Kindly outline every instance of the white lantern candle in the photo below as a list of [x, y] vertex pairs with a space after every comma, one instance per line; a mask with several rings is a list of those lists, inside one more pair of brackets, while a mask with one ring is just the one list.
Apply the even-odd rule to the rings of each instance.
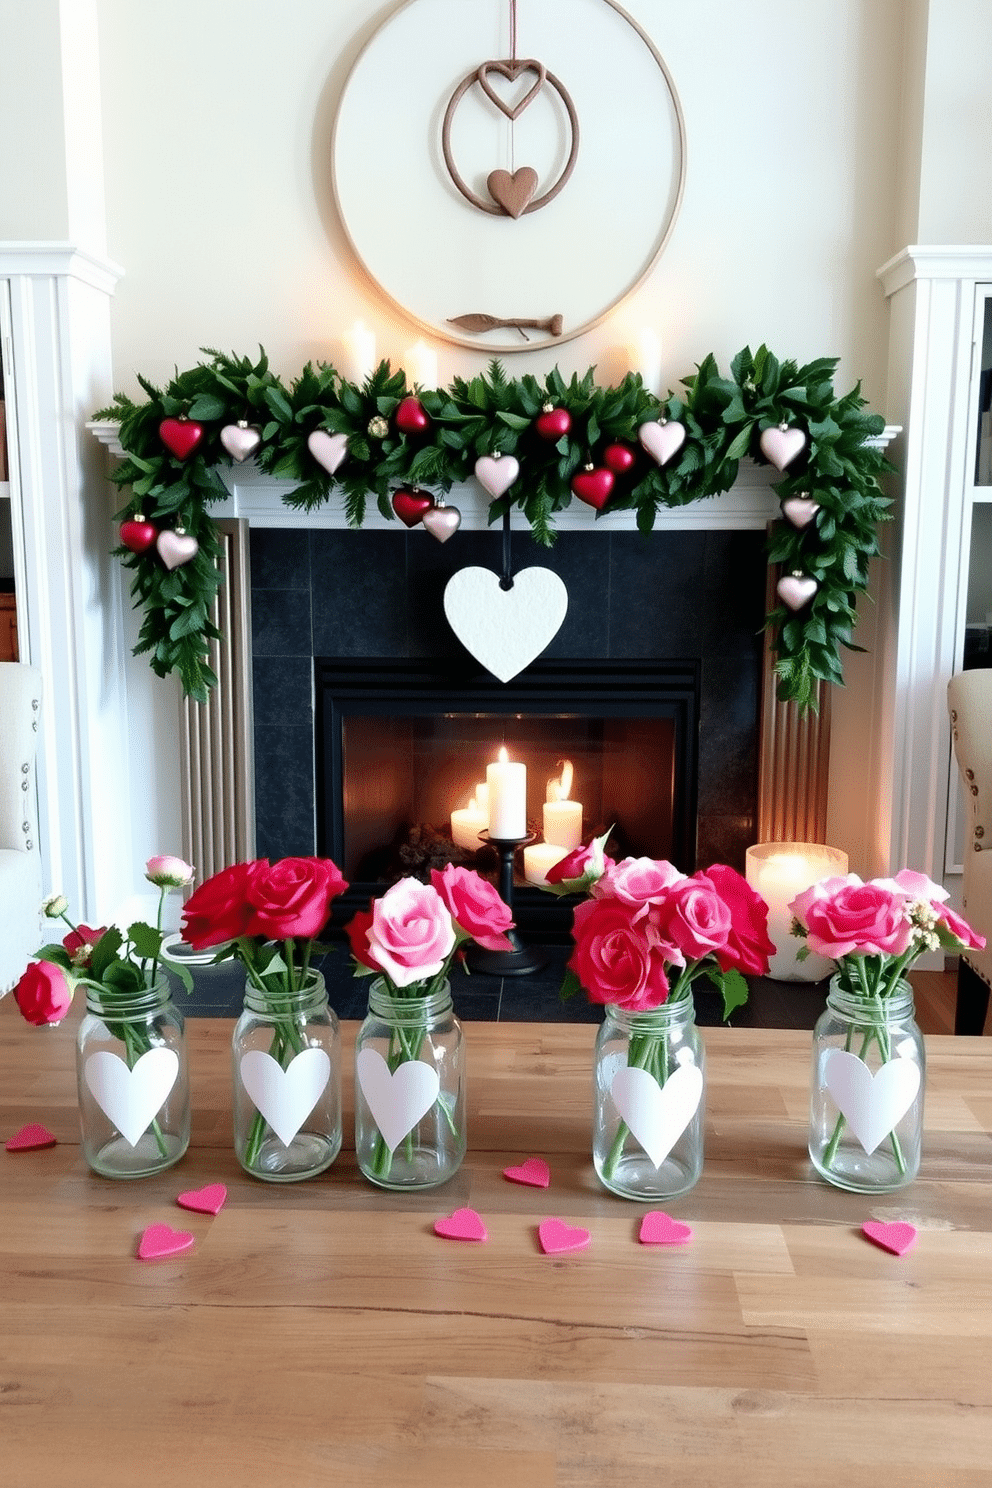
[[769, 976], [774, 979], [798, 981], [819, 981], [831, 974], [835, 966], [831, 960], [812, 954], [802, 961], [797, 956], [805, 941], [791, 934], [792, 914], [787, 906], [804, 890], [826, 878], [847, 875], [848, 856], [840, 850], [817, 844], [783, 842], [759, 844], [748, 848], [746, 854], [746, 880], [769, 906], [768, 933], [777, 950], [769, 962]]
[[543, 830], [546, 843], [555, 845], [570, 851], [581, 845], [582, 837], [582, 803], [568, 799], [571, 791], [573, 768], [571, 762], [567, 760], [561, 763], [562, 777], [549, 780], [547, 790], [547, 799], [543, 807]]
[[539, 885], [545, 882], [548, 871], [569, 854], [565, 849], [552, 843], [538, 843], [524, 848], [524, 875], [526, 880], [532, 884]]
[[661, 383], [661, 346], [657, 334], [649, 328], [644, 328], [638, 333], [635, 346], [632, 350], [632, 370], [640, 373], [644, 387], [648, 392], [659, 394]]
[[487, 778], [489, 809], [489, 833], [495, 840], [518, 841], [527, 836], [526, 815], [526, 765], [509, 761], [505, 747], [500, 749], [498, 761], [487, 766]]
[[479, 839], [479, 834], [488, 829], [489, 817], [487, 804], [479, 799], [477, 786], [476, 793], [467, 807], [454, 810], [450, 816], [451, 835], [455, 844], [467, 850], [476, 851], [482, 845]]
[[404, 356], [404, 367], [408, 383], [418, 386], [423, 389], [436, 389], [438, 381], [438, 355], [421, 339], [408, 349]]
[[344, 348], [343, 373], [347, 379], [358, 384], [363, 384], [376, 368], [376, 340], [374, 332], [358, 319], [350, 330], [342, 335], [342, 343]]

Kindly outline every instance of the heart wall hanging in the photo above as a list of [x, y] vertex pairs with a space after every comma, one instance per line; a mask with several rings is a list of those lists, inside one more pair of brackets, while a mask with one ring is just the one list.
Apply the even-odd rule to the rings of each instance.
[[444, 611], [453, 632], [474, 658], [501, 682], [508, 682], [544, 651], [562, 626], [568, 606], [567, 588], [559, 576], [547, 568], [529, 567], [514, 575], [510, 587], [504, 588], [499, 574], [483, 567], [466, 567], [453, 574], [444, 591]]

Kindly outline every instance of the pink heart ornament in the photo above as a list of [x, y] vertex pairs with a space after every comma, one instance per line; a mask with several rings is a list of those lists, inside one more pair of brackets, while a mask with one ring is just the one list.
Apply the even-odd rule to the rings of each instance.
[[312, 456], [329, 474], [333, 475], [346, 457], [348, 446], [347, 435], [339, 433], [331, 435], [322, 430], [316, 430], [309, 435], [307, 442], [308, 448]]
[[57, 1139], [45, 1126], [35, 1123], [31, 1123], [23, 1127], [5, 1143], [5, 1149], [10, 1152], [41, 1149], [57, 1145]]
[[160, 1259], [179, 1254], [191, 1248], [194, 1243], [194, 1236], [189, 1232], [173, 1230], [169, 1225], [159, 1223], [148, 1226], [142, 1234], [138, 1246], [137, 1255], [140, 1260], [149, 1260]]
[[643, 1244], [682, 1245], [690, 1241], [693, 1233], [691, 1227], [675, 1220], [662, 1211], [649, 1211], [643, 1218], [639, 1233], [639, 1241]]
[[460, 1241], [483, 1242], [489, 1238], [480, 1215], [473, 1208], [465, 1207], [456, 1210], [449, 1216], [437, 1220], [434, 1225], [435, 1233], [441, 1237]]
[[186, 1191], [177, 1196], [176, 1203], [187, 1210], [218, 1215], [226, 1200], [227, 1190], [224, 1184], [214, 1183], [197, 1190]]
[[783, 514], [790, 523], [798, 529], [804, 529], [812, 522], [820, 508], [818, 503], [809, 498], [799, 497], [790, 497], [781, 502]]
[[686, 438], [686, 428], [680, 423], [655, 420], [645, 423], [638, 428], [638, 439], [643, 449], [662, 467], [666, 464], [681, 450]]
[[862, 1225], [862, 1231], [867, 1238], [877, 1245], [896, 1255], [902, 1255], [915, 1243], [917, 1232], [914, 1226], [905, 1222], [884, 1222], [868, 1221]]
[[475, 463], [474, 472], [478, 481], [488, 493], [495, 498], [502, 496], [519, 475], [519, 463], [513, 456], [503, 455], [499, 457], [482, 456]]
[[800, 455], [806, 446], [806, 434], [796, 427], [775, 427], [766, 429], [760, 435], [759, 444], [762, 454], [781, 472]]
[[170, 571], [191, 561], [199, 551], [199, 545], [196, 539], [188, 534], [165, 530], [159, 534], [156, 540], [156, 548], [164, 564]]
[[239, 463], [249, 457], [257, 449], [261, 442], [261, 435], [259, 431], [246, 425], [226, 425], [220, 432], [220, 441], [227, 453]]
[[421, 525], [438, 541], [444, 544], [459, 527], [461, 522], [461, 514], [458, 508], [441, 503], [438, 503], [425, 512], [421, 519]]
[[550, 1183], [550, 1168], [546, 1161], [540, 1158], [528, 1158], [525, 1162], [519, 1165], [507, 1167], [503, 1171], [503, 1176], [509, 1181], [528, 1186], [547, 1188]]
[[794, 574], [782, 577], [776, 586], [778, 595], [784, 604], [793, 611], [797, 611], [804, 607], [815, 595], [819, 587], [816, 581], [810, 577]]
[[589, 1231], [580, 1227], [571, 1227], [559, 1218], [544, 1219], [538, 1226], [539, 1241], [545, 1254], [560, 1254], [574, 1252], [584, 1249], [589, 1245], [591, 1237]]

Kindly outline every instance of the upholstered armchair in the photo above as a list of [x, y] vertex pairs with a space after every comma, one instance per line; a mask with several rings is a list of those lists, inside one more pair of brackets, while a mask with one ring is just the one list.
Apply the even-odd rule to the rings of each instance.
[[43, 940], [40, 909], [43, 890], [38, 835], [35, 768], [41, 700], [41, 673], [37, 668], [14, 661], [0, 663], [0, 997], [11, 989]]
[[959, 970], [955, 1032], [965, 1033], [992, 1033], [992, 1010], [989, 1006], [989, 989], [992, 984], [992, 669], [975, 669], [953, 676], [947, 688], [955, 754], [971, 812], [964, 851], [963, 912], [972, 927], [987, 938], [986, 950], [970, 950], [962, 955]]

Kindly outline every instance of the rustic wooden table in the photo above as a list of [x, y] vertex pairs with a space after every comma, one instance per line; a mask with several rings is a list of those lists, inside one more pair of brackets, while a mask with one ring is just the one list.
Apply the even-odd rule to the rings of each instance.
[[[468, 1027], [470, 1152], [461, 1172], [444, 1188], [414, 1197], [377, 1192], [358, 1173], [349, 1147], [320, 1179], [278, 1188], [245, 1177], [232, 1158], [227, 1020], [190, 1020], [194, 1140], [184, 1161], [162, 1177], [118, 1184], [90, 1174], [78, 1151], [73, 1052], [76, 1013], [58, 1030], [28, 1028], [8, 998], [0, 1006], [0, 1139], [37, 1120], [59, 1137], [55, 1149], [0, 1155], [0, 1480], [6, 1488], [156, 1488], [177, 1483], [218, 1488], [374, 1485], [378, 1488], [545, 1488], [578, 1485], [864, 1485], [909, 1488], [992, 1483], [992, 1040], [931, 1037], [922, 1176], [905, 1192], [870, 1199], [837, 1191], [814, 1177], [805, 1152], [809, 1034], [790, 1031], [710, 1029], [706, 1168], [697, 1188], [667, 1208], [695, 1231], [685, 1248], [643, 1247], [636, 1238], [643, 1210], [599, 1187], [589, 1159], [593, 1027], [478, 1023]], [[145, 1264], [134, 1257], [138, 1235], [153, 1221], [194, 1232], [195, 1246], [178, 1258]], [[542, 1217], [557, 1216], [592, 1232], [587, 1250], [555, 1259], [541, 1253], [535, 1230]], [[920, 1231], [914, 1248], [899, 1258], [866, 1242], [859, 1228], [868, 1217], [909, 1219]], [[433, 1220], [467, 1204], [483, 1214], [490, 1240], [478, 1245], [437, 1239]], [[216, 1218], [176, 1208], [177, 1193], [217, 1180], [228, 1185], [227, 1204]], [[505, 1181], [502, 1167], [535, 1154], [549, 1159], [553, 1182], [546, 1192]], [[346, 1070], [357, 1025], [343, 1028]], [[352, 1112], [350, 1076], [345, 1079], [346, 1134]]]

